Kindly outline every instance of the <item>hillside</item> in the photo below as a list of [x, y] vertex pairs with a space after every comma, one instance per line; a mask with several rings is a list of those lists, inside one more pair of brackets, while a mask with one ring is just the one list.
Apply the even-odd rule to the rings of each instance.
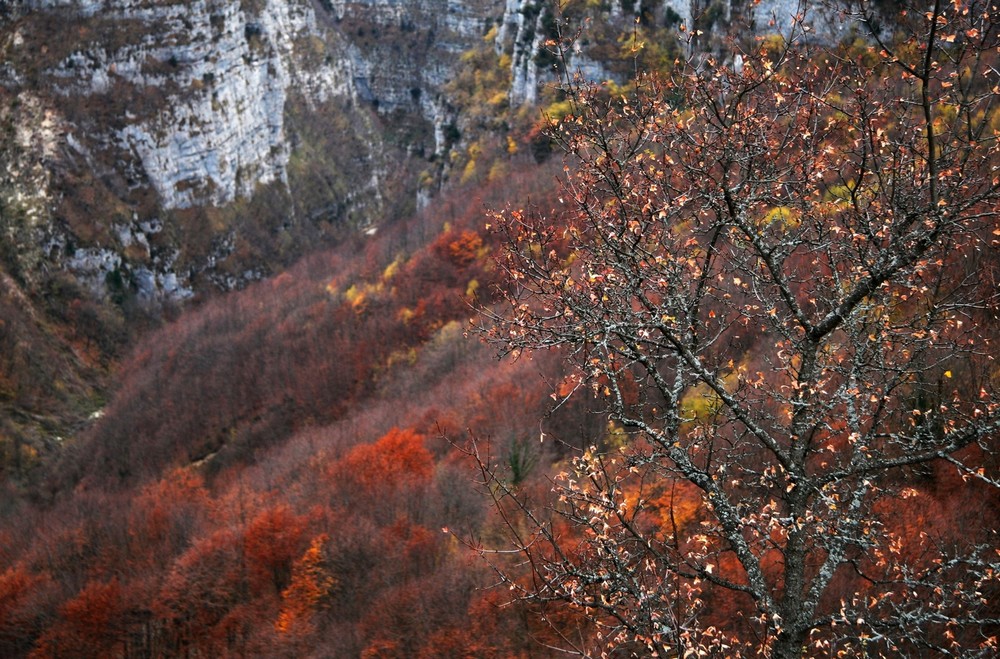
[[[0, 33], [4, 65], [0, 79], [0, 150], [6, 165], [0, 178], [0, 270], [3, 274], [3, 303], [14, 308], [1, 338], [12, 356], [0, 367], [1, 401], [15, 421], [3, 439], [42, 455], [52, 448], [52, 437], [69, 435], [102, 404], [105, 376], [131, 340], [188, 305], [279, 273], [304, 255], [417, 211], [446, 189], [504, 175], [504, 165], [479, 156], [507, 148], [546, 157], [546, 142], [533, 137], [540, 109], [554, 101], [544, 92], [557, 64], [544, 43], [556, 33], [555, 2], [451, 2], [443, 13], [434, 1], [398, 6], [367, 2], [313, 2], [302, 0], [95, 3], [31, 1], [4, 4]], [[576, 25], [589, 16], [601, 19], [593, 41], [574, 57], [594, 76], [623, 77], [633, 56], [619, 41], [632, 30], [632, 17], [641, 14], [644, 30], [665, 44], [652, 52], [666, 56], [676, 18], [666, 4], [597, 7], [577, 1], [563, 8]], [[67, 387], [34, 392], [33, 362], [58, 363]], [[21, 449], [4, 449], [20, 462]]]
[[[996, 626], [998, 568], [936, 593], [959, 568], [930, 552], [974, 541], [983, 553], [996, 543], [996, 326], [996, 184], [985, 174], [962, 187], [953, 165], [931, 175], [948, 193], [885, 230], [907, 203], [923, 204], [924, 163], [951, 156], [932, 139], [952, 129], [977, 167], [995, 162], [994, 54], [981, 50], [982, 80], [960, 69], [933, 90], [978, 99], [921, 110], [907, 76], [857, 78], [859, 70], [886, 71], [869, 34], [828, 7], [810, 14], [801, 61], [780, 35], [793, 28], [790, 3], [500, 0], [413, 1], [251, 0], [29, 0], [0, 7], [0, 496], [0, 655], [14, 657], [547, 657], [617, 646], [612, 656], [647, 656], [669, 631], [674, 650], [693, 638], [726, 657], [728, 634], [768, 648], [769, 619], [738, 561], [741, 537], [751, 540], [776, 597], [785, 595], [784, 562], [803, 557], [802, 578], [817, 576], [828, 556], [843, 559], [814, 605], [823, 614], [804, 656], [892, 645], [867, 633], [909, 605], [897, 585], [910, 584], [916, 603], [946, 601], [903, 650], [989, 656]], [[892, 137], [904, 174], [871, 182], [849, 111], [891, 88], [913, 96], [876, 133]], [[868, 485], [862, 435], [891, 447], [864, 525], [837, 518]], [[749, 152], [767, 175], [790, 159], [823, 161], [807, 175], [753, 176], [717, 195], [713, 178]], [[812, 475], [832, 465], [850, 473], [808, 490], [820, 512], [797, 517], [782, 507]], [[730, 537], [719, 530], [712, 481], [740, 489], [739, 525]], [[818, 326], [834, 337], [811, 347], [828, 373], [811, 388], [797, 348]], [[805, 445], [800, 472], [771, 467], [756, 439], [775, 436], [790, 455]], [[895, 250], [910, 260], [897, 278], [850, 290]], [[667, 593], [602, 591], [615, 569]], [[790, 102], [788, 89], [832, 61], [842, 68]], [[954, 209], [967, 213], [969, 230], [919, 232]], [[983, 429], [956, 451], [945, 441], [956, 420]], [[995, 22], [942, 42], [993, 44]], [[649, 615], [652, 640], [607, 631]], [[787, 431], [803, 409], [817, 416], [806, 441]], [[725, 204], [756, 185], [766, 190], [740, 214]], [[748, 114], [716, 131], [712, 111], [740, 111], [744, 92]], [[859, 639], [829, 644], [856, 609]], [[698, 96], [671, 81], [689, 59]], [[683, 340], [655, 342], [648, 328], [668, 334], [688, 314]], [[681, 445], [700, 469], [713, 475], [685, 481]], [[674, 421], [659, 454], [650, 427]], [[788, 548], [796, 528], [815, 532], [807, 546]], [[851, 536], [846, 558], [824, 548]], [[756, 141], [783, 132], [787, 150]], [[553, 49], [566, 33], [577, 35], [569, 50]], [[937, 203], [977, 194], [978, 205]], [[877, 572], [897, 559], [910, 573]]]
[[[279, 276], [207, 303], [151, 334], [123, 364], [113, 399], [90, 428], [62, 451], [44, 486], [53, 503], [39, 507], [8, 497], [0, 553], [11, 567], [1, 577], [0, 641], [7, 657], [39, 648], [43, 655], [108, 656], [245, 653], [254, 656], [301, 656], [300, 652], [337, 656], [447, 656], [456, 651], [507, 656], [536, 651], [527, 640], [533, 625], [479, 589], [488, 575], [451, 534], [481, 533], [487, 512], [473, 485], [470, 466], [448, 442], [465, 445], [468, 427], [496, 439], [493, 451], [527, 475], [556, 456], [536, 441], [548, 401], [545, 383], [558, 376], [557, 364], [546, 359], [498, 365], [487, 348], [463, 338], [471, 295], [488, 291], [494, 276], [487, 263], [490, 246], [481, 235], [481, 205], [503, 200], [494, 195], [445, 197], [431, 212], [386, 226], [371, 241], [312, 256]], [[600, 420], [568, 409], [543, 423], [541, 431], [585, 442], [603, 433]], [[544, 199], [553, 168], [509, 179], [507, 189]]]

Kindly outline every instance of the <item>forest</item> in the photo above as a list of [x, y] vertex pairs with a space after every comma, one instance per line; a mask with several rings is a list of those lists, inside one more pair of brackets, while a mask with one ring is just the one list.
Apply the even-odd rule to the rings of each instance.
[[[1000, 371], [994, 359], [1000, 335], [1000, 10], [990, 3], [954, 1], [899, 14], [894, 27], [829, 46], [800, 34], [740, 40], [738, 57], [724, 61], [694, 49], [695, 31], [661, 49], [643, 47], [639, 27], [619, 46], [633, 55], [634, 74], [626, 83], [588, 81], [565, 69], [536, 114], [490, 104], [504, 81], [489, 48], [467, 54], [475, 74], [457, 80], [481, 132], [456, 165], [461, 175], [424, 208], [301, 259], [286, 270], [239, 290], [198, 299], [144, 328], [126, 353], [91, 360], [115, 385], [76, 435], [44, 454], [14, 440], [13, 422], [0, 424], [0, 655], [12, 657], [381, 657], [996, 656], [1000, 631]], [[76, 378], [60, 383], [60, 356], [40, 341], [30, 363], [0, 355], [0, 398], [53, 406], [92, 385]], [[63, 338], [82, 354], [101, 355], [105, 312], [79, 304], [66, 312]], [[6, 356], [33, 339], [20, 306], [4, 296], [0, 340]], [[557, 37], [548, 44], [557, 70], [564, 47]]]

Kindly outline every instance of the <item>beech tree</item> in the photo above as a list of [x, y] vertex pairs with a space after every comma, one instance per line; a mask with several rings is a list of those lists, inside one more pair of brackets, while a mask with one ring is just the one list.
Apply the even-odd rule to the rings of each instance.
[[[728, 68], [710, 57], [692, 58], [666, 76], [643, 75], [627, 88], [570, 81], [564, 87], [573, 112], [550, 128], [550, 138], [567, 153], [561, 210], [509, 209], [491, 214], [490, 224], [503, 246], [497, 261], [507, 279], [502, 304], [483, 310], [483, 330], [505, 355], [560, 349], [572, 368], [552, 397], [595, 396], [604, 400], [614, 431], [606, 442], [581, 453], [552, 480], [552, 503], [532, 499], [483, 453], [479, 463], [515, 549], [532, 573], [520, 574], [501, 545], [481, 549], [517, 597], [536, 602], [562, 601], [587, 616], [599, 632], [589, 641], [564, 638], [568, 649], [583, 655], [724, 656], [995, 656], [1000, 628], [997, 443], [1000, 420], [997, 312], [1000, 92], [997, 51], [1000, 11], [993, 2], [936, 2], [911, 6], [866, 38], [833, 49], [806, 38], [756, 41]], [[876, 15], [863, 4], [853, 17], [874, 26]]]

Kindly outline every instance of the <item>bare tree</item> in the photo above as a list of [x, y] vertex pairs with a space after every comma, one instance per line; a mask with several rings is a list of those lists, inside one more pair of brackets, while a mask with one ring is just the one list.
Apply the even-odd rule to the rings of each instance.
[[[484, 312], [484, 330], [505, 354], [561, 349], [572, 368], [558, 395], [602, 397], [621, 436], [582, 453], [553, 480], [552, 502], [531, 500], [485, 457], [479, 462], [518, 555], [527, 560], [528, 577], [484, 547], [503, 579], [520, 599], [564, 602], [596, 624], [596, 638], [567, 645], [581, 654], [830, 656], [994, 655], [1000, 623], [996, 522], [1000, 371], [996, 362], [1000, 177], [997, 49], [1000, 11], [990, 2], [937, 2], [901, 13], [894, 34], [835, 49], [802, 42], [749, 48], [737, 73], [710, 60], [682, 63], [670, 77], [643, 76], [626, 90], [574, 81], [565, 86], [574, 113], [552, 127], [552, 137], [568, 153], [562, 212], [507, 209], [490, 219], [504, 247], [497, 263], [507, 272], [506, 303]], [[943, 501], [962, 501], [972, 512], [966, 521], [946, 514]]]

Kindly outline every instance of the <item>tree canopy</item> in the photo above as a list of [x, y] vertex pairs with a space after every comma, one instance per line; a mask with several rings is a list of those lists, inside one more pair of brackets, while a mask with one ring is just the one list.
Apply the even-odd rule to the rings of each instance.
[[[496, 262], [506, 275], [502, 306], [483, 309], [483, 329], [504, 354], [560, 350], [573, 369], [553, 394], [558, 404], [577, 395], [598, 397], [619, 433], [579, 454], [553, 481], [550, 504], [528, 496], [488, 458], [479, 462], [516, 549], [532, 569], [526, 579], [490, 546], [482, 549], [518, 598], [566, 603], [597, 626], [597, 644], [563, 638], [570, 650], [651, 656], [752, 655], [993, 655], [1000, 626], [996, 522], [1000, 374], [995, 359], [998, 330], [998, 109], [1000, 13], [991, 2], [938, 2], [929, 7], [905, 4], [892, 28], [837, 47], [821, 46], [802, 31], [787, 41], [763, 40], [741, 50], [736, 68], [709, 57], [689, 57], [666, 75], [642, 75], [628, 88], [569, 79], [563, 87], [573, 111], [550, 127], [550, 136], [567, 154], [561, 209], [512, 208], [494, 213], [489, 222], [504, 246]], [[875, 25], [875, 14], [863, 3], [854, 18]]]

